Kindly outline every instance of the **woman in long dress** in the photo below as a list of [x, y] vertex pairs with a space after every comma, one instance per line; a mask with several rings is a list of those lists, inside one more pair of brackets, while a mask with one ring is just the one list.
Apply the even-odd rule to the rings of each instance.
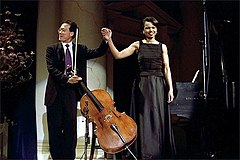
[[138, 132], [137, 139], [131, 148], [138, 159], [150, 159], [171, 158], [174, 148], [170, 118], [168, 103], [172, 102], [174, 98], [172, 81], [167, 46], [155, 39], [157, 32], [158, 21], [153, 17], [146, 17], [142, 22], [141, 26], [142, 32], [145, 38], [139, 41], [135, 41], [128, 47], [120, 51], [115, 46], [111, 38], [112, 32], [109, 28], [105, 33], [109, 35], [107, 39], [109, 47], [115, 59], [120, 59], [125, 58], [133, 54], [137, 54], [138, 60], [139, 73], [134, 82], [132, 89], [132, 95], [130, 113], [132, 118], [136, 121], [138, 128]]

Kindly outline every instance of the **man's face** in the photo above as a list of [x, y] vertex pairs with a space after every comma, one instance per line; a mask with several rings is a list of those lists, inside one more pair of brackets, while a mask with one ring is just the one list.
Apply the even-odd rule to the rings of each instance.
[[59, 41], [65, 43], [70, 43], [68, 42], [72, 41], [72, 37], [74, 34], [74, 32], [70, 32], [69, 27], [70, 29], [70, 25], [66, 23], [63, 23], [58, 30], [59, 37]]

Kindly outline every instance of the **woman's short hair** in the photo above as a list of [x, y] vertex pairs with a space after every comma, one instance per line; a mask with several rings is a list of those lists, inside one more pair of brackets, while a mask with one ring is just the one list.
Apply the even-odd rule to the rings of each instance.
[[146, 22], [150, 22], [155, 26], [158, 28], [159, 27], [159, 23], [157, 19], [153, 17], [146, 17], [142, 20], [140, 28], [142, 31], [144, 28], [145, 21]]

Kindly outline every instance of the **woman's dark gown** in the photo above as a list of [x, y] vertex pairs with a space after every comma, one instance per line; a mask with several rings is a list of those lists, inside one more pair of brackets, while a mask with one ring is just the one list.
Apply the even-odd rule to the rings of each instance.
[[169, 111], [167, 103], [167, 90], [164, 77], [162, 49], [162, 44], [145, 44], [140, 41], [140, 47], [138, 52], [139, 76], [135, 79], [132, 91], [132, 102], [130, 110], [131, 117], [135, 120], [138, 126], [138, 135], [137, 139], [133, 145], [133, 151], [136, 155], [138, 159], [150, 159], [171, 158], [171, 154], [173, 150], [174, 146], [172, 135], [172, 131], [170, 126], [170, 118]]

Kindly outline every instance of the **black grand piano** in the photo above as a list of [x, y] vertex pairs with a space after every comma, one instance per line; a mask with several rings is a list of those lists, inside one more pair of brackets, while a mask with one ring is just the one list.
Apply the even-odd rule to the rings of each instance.
[[171, 120], [174, 132], [175, 142], [176, 147], [179, 158], [200, 158], [201, 153], [202, 139], [202, 126], [204, 103], [202, 96], [203, 94], [202, 88], [203, 88], [201, 83], [183, 82], [176, 82], [174, 92], [175, 99], [170, 105]]
[[175, 97], [174, 101], [170, 104], [170, 108], [171, 114], [176, 116], [180, 118], [186, 118], [190, 120], [195, 119], [196, 113], [199, 113], [199, 109], [201, 109], [203, 96], [202, 85], [201, 83], [181, 82], [176, 82], [175, 90], [174, 91]]

